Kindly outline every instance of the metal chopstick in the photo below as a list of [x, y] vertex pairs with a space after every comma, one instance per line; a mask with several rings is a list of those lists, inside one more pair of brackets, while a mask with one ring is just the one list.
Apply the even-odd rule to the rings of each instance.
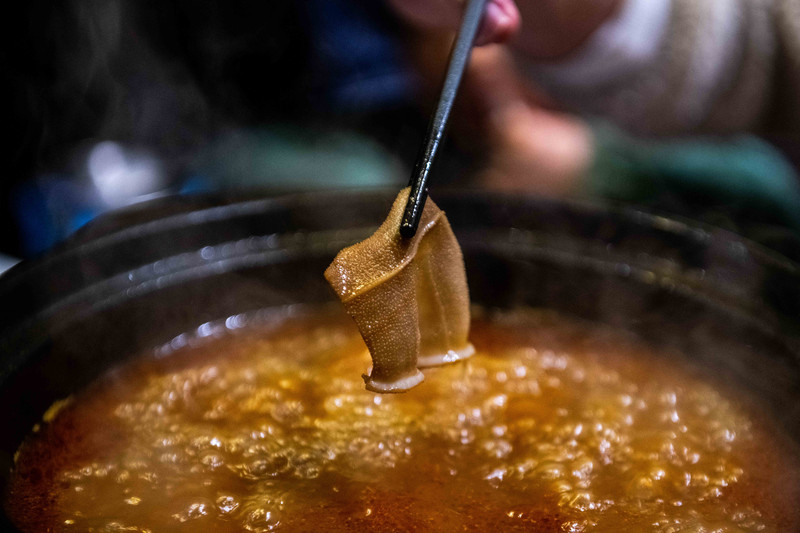
[[451, 109], [472, 50], [477, 32], [484, 13], [487, 0], [468, 0], [463, 18], [451, 52], [447, 70], [439, 99], [434, 113], [429, 124], [426, 136], [412, 172], [410, 183], [411, 189], [400, 227], [400, 235], [406, 239], [415, 236], [428, 193], [427, 183], [431, 168], [443, 137]]

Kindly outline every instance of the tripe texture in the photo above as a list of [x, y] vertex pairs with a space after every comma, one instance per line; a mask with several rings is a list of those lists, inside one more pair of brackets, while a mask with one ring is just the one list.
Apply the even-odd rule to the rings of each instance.
[[424, 378], [418, 368], [454, 362], [472, 355], [474, 350], [468, 339], [470, 319], [468, 289], [461, 250], [444, 213], [429, 199], [426, 203], [416, 235], [410, 239], [401, 238], [399, 228], [409, 191], [406, 187], [397, 197], [387, 218], [374, 234], [362, 242], [341, 250], [325, 272], [325, 276], [356, 323], [372, 357], [372, 370], [365, 380], [367, 389], [377, 392], [402, 392], [420, 383]]

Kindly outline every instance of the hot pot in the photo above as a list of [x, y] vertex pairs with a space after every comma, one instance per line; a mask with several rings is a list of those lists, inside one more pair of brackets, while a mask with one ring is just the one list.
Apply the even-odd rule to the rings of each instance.
[[[18, 265], [0, 279], [0, 480], [5, 487], [17, 446], [52, 403], [75, 392], [113, 366], [134, 355], [237, 313], [273, 307], [334, 301], [335, 297], [321, 274], [339, 249], [369, 235], [388, 212], [396, 191], [346, 191], [249, 199], [190, 197], [164, 199], [98, 219], [58, 249], [37, 260]], [[474, 192], [437, 192], [434, 199], [447, 214], [463, 248], [473, 303], [493, 308], [543, 307], [624, 330], [676, 357], [686, 357], [719, 380], [766, 405], [781, 429], [800, 444], [800, 268], [789, 260], [730, 233], [648, 213], [636, 209]], [[5, 517], [0, 518], [3, 531], [12, 528]]]

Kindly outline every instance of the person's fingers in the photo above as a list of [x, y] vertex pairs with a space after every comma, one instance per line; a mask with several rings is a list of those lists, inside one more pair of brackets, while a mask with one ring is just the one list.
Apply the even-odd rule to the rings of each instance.
[[[475, 49], [472, 54], [467, 72], [462, 85], [460, 99], [462, 108], [475, 122], [480, 121], [482, 130], [494, 132], [504, 128], [504, 121], [523, 105], [538, 109], [557, 108], [556, 104], [536, 87], [532, 85], [520, 75], [508, 47], [503, 45], [494, 45]], [[504, 109], [511, 109], [511, 113], [506, 113]]]
[[520, 77], [508, 50], [501, 45], [474, 49], [463, 88], [471, 118], [478, 122], [473, 127], [487, 144], [489, 162], [479, 180], [485, 186], [510, 191], [523, 191], [554, 196], [573, 194], [580, 187], [581, 177], [592, 159], [593, 145], [590, 129], [583, 121], [571, 116], [545, 109], [536, 104], [535, 91]]
[[[388, 0], [396, 12], [413, 25], [425, 29], [444, 29], [453, 30], [457, 29], [463, 14], [464, 3], [456, 0]], [[520, 27], [520, 19], [519, 12], [513, 0], [489, 0], [484, 18], [475, 43], [480, 45], [507, 41]]]
[[520, 25], [520, 15], [516, 5], [513, 0], [490, 0], [487, 5], [486, 10], [476, 41], [476, 45], [482, 45], [492, 43], [499, 43], [504, 42], [511, 38], [519, 29]]
[[580, 191], [583, 177], [591, 162], [594, 150], [593, 139], [589, 127], [578, 118], [532, 107], [522, 102], [518, 102], [513, 106], [505, 106], [495, 118], [502, 120], [502, 126], [496, 130], [488, 164], [480, 180], [484, 186], [512, 192], [524, 192], [557, 197], [571, 195]]

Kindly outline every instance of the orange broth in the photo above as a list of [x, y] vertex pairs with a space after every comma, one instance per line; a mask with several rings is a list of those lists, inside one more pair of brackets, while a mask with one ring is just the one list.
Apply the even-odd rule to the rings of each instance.
[[406, 394], [382, 395], [366, 391], [361, 376], [371, 359], [353, 323], [339, 310], [321, 309], [298, 316], [278, 318], [147, 354], [115, 370], [75, 397], [54, 407], [19, 450], [5, 509], [23, 531], [496, 531], [584, 532], [792, 531], [798, 528], [798, 460], [793, 448], [758, 412], [669, 357], [615, 332], [542, 311], [523, 310], [492, 314], [476, 312], [470, 337], [478, 353], [469, 361], [425, 371], [425, 382]]

